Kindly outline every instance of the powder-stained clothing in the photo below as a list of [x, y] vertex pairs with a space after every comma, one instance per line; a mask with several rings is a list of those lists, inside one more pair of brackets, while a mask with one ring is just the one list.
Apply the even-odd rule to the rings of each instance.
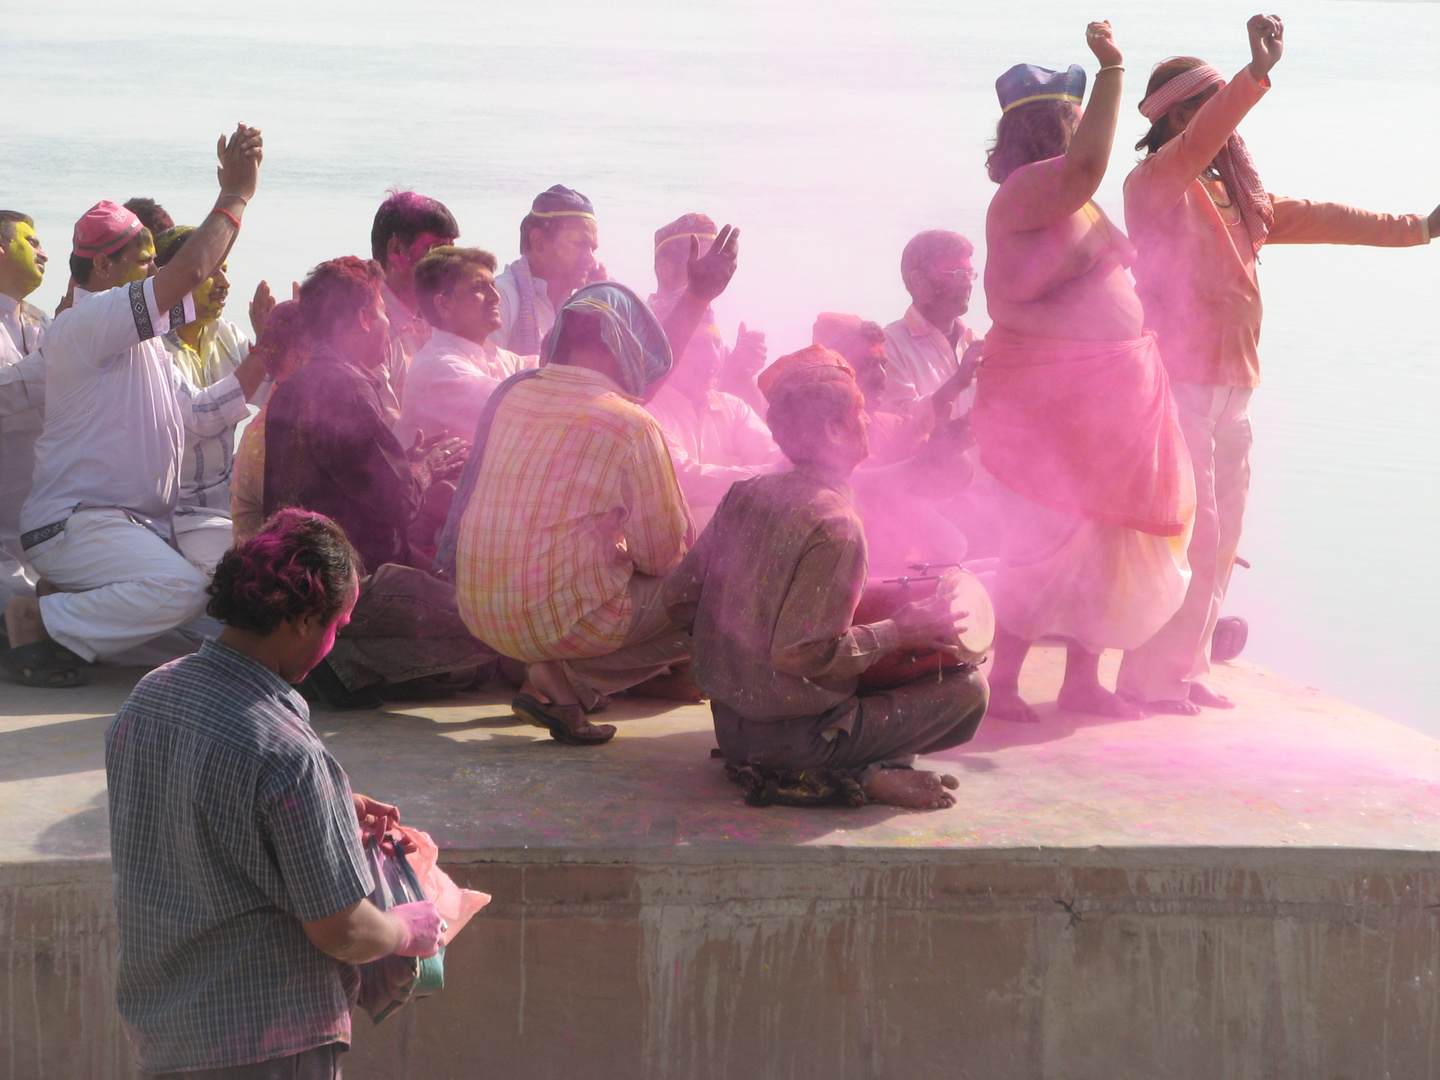
[[341, 525], [370, 572], [387, 562], [406, 563], [410, 554], [406, 531], [421, 507], [425, 489], [392, 431], [380, 399], [381, 379], [329, 345], [314, 347], [309, 361], [276, 388], [267, 407], [265, 430], [264, 516], [286, 507], [299, 507], [327, 515]]
[[590, 657], [611, 653], [624, 643], [633, 613], [628, 587], [632, 573], [661, 577], [673, 570], [684, 554], [691, 524], [658, 422], [608, 378], [592, 369], [553, 363], [510, 389], [497, 408], [474, 491], [459, 520], [456, 568], [460, 609], [471, 631], [504, 655], [529, 662]]
[[519, 370], [536, 366], [538, 357], [522, 357], [498, 347], [490, 341], [480, 344], [440, 329], [434, 329], [430, 338], [411, 360], [399, 419], [394, 429], [396, 437], [404, 448], [413, 445], [417, 431], [428, 440], [445, 433], [471, 441], [484, 405], [499, 384]]
[[[1157, 332], [1161, 353], [1172, 380], [1221, 386], [1252, 387], [1260, 385], [1258, 346], [1263, 314], [1251, 236], [1221, 181], [1204, 179], [1203, 172], [1238, 124], [1270, 87], [1255, 79], [1247, 66], [1200, 108], [1183, 132], [1134, 167], [1124, 184], [1126, 227], [1137, 254], [1133, 269], [1137, 293], [1144, 304], [1147, 327]], [[1271, 195], [1275, 217], [1266, 243], [1328, 243], [1399, 247], [1423, 244], [1429, 241], [1426, 219], [1418, 215], [1383, 215], [1343, 205]]]
[[520, 259], [509, 265], [494, 280], [500, 299], [501, 328], [491, 334], [490, 339], [495, 345], [520, 355], [538, 353], [556, 319], [556, 310], [549, 297], [547, 281], [531, 275], [527, 258], [522, 255]]
[[[230, 510], [230, 485], [232, 477], [236, 422], [210, 436], [188, 432], [181, 464], [178, 506], [195, 508], [228, 517]], [[249, 352], [249, 343], [243, 332], [231, 322], [221, 319], [202, 329], [197, 349], [192, 348], [181, 339], [176, 329], [160, 338], [175, 365], [189, 382], [196, 387], [208, 387], [233, 374]]]
[[151, 1072], [226, 1067], [279, 1058], [350, 1039], [350, 1008], [359, 985], [356, 969], [324, 954], [308, 940], [300, 923], [329, 917], [364, 899], [372, 889], [347, 776], [310, 727], [306, 702], [269, 668], [211, 639], [195, 654], [158, 668], [140, 681], [105, 732], [112, 858], [118, 927], [117, 1000], [140, 1068]]
[[[180, 465], [187, 431], [206, 437], [231, 427], [248, 414], [242, 389], [233, 375], [200, 390], [182, 376], [156, 337], [168, 331], [173, 320], [194, 320], [193, 300], [188, 297], [172, 311], [160, 312], [154, 298], [153, 277], [96, 294], [76, 287], [73, 306], [56, 318], [41, 344], [46, 370], [45, 428], [37, 441], [34, 483], [21, 515], [22, 528], [28, 532], [54, 527], [79, 507], [115, 506], [142, 517], [169, 522], [180, 491]], [[52, 537], [31, 540], [30, 548]]]
[[[881, 403], [887, 411], [908, 414], [920, 400], [933, 394], [959, 371], [959, 358], [978, 337], [972, 329], [960, 319], [956, 321], [956, 338], [954, 342], [932, 324], [912, 305], [902, 318], [884, 327], [888, 379]], [[953, 415], [964, 415], [973, 399], [973, 388], [968, 388], [957, 398]]]
[[[42, 428], [43, 388], [43, 358], [36, 350], [43, 334], [50, 324], [50, 318], [36, 306], [0, 292], [0, 368], [15, 376], [14, 393], [0, 393], [0, 605], [14, 595], [32, 595], [34, 575], [27, 565], [20, 544], [19, 512], [30, 490], [34, 464], [34, 445]], [[40, 380], [25, 377], [26, 368], [36, 370]], [[34, 359], [21, 367], [23, 359], [33, 355]]]
[[[665, 601], [674, 620], [693, 627], [691, 678], [710, 698], [749, 720], [764, 721], [818, 715], [855, 698], [858, 676], [899, 642], [893, 621], [851, 626], [866, 581], [867, 551], [863, 528], [846, 481], [805, 466], [736, 483], [721, 503], [711, 523], [666, 584]], [[836, 725], [848, 730], [848, 716], [841, 716]]]
[[236, 542], [249, 537], [258, 531], [264, 520], [265, 424], [268, 409], [263, 408], [243, 430], [235, 453], [230, 488], [233, 535]]
[[397, 296], [387, 282], [381, 284], [381, 298], [389, 328], [384, 362], [375, 374], [377, 389], [386, 419], [393, 425], [400, 415], [410, 362], [428, 339], [432, 329], [424, 317], [413, 311]]
[[708, 391], [700, 405], [667, 383], [645, 407], [661, 423], [679, 482], [698, 530], [704, 528], [732, 484], [777, 466], [784, 459], [765, 424], [750, 406], [734, 395], [714, 390]]

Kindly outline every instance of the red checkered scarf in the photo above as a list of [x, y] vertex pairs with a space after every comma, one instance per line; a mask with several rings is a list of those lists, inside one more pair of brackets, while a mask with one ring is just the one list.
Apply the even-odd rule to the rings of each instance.
[[[1273, 204], [1259, 177], [1252, 157], [1240, 136], [1232, 131], [1225, 145], [1215, 157], [1214, 162], [1226, 187], [1236, 204], [1257, 253], [1265, 242], [1274, 219]], [[1146, 97], [1139, 105], [1140, 112], [1153, 123], [1165, 115], [1171, 107], [1225, 81], [1220, 71], [1209, 65], [1201, 65], [1172, 78]]]

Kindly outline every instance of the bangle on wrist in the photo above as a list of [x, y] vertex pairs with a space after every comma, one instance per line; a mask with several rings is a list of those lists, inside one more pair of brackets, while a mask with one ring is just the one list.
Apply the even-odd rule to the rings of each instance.
[[241, 228], [241, 221], [236, 215], [221, 207], [217, 206], [212, 209], [211, 214], [220, 214], [226, 217], [233, 223], [237, 230]]
[[235, 199], [239, 200], [242, 206], [247, 206], [249, 202], [247, 198], [237, 193], [222, 193], [217, 198], [217, 202], [223, 199]]
[[1106, 71], [1113, 70], [1124, 72], [1125, 70], [1124, 65], [1116, 63], [1118, 64], [1113, 64], [1102, 66], [1097, 73], [1097, 75]]

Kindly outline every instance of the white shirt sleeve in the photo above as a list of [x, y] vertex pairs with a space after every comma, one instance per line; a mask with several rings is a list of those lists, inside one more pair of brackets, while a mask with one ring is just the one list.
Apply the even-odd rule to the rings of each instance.
[[236, 376], [232, 374], [202, 390], [194, 387], [172, 362], [170, 366], [172, 384], [187, 430], [198, 437], [215, 437], [249, 416], [244, 392]]
[[62, 332], [76, 336], [76, 347], [66, 351], [97, 368], [118, 360], [139, 343], [167, 333], [171, 326], [194, 320], [194, 298], [189, 296], [167, 311], [160, 311], [155, 300], [153, 277], [111, 289], [76, 306]]
[[43, 355], [37, 350], [15, 362], [0, 364], [0, 417], [15, 415], [36, 408], [44, 407], [44, 379], [45, 371]]

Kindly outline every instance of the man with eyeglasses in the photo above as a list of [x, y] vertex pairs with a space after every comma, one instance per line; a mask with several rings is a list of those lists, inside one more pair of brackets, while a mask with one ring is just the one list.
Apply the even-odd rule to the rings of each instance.
[[[919, 400], [929, 398], [953, 379], [960, 384], [946, 389], [957, 394], [968, 389], [975, 367], [960, 361], [979, 338], [961, 318], [968, 310], [976, 274], [972, 265], [973, 245], [964, 236], [941, 229], [918, 233], [904, 248], [901, 261], [902, 278], [913, 302], [903, 317], [884, 328], [889, 377], [884, 400], [889, 410], [908, 414]], [[968, 412], [974, 393], [966, 392], [953, 405], [954, 416]], [[972, 357], [978, 362], [978, 349]]]

